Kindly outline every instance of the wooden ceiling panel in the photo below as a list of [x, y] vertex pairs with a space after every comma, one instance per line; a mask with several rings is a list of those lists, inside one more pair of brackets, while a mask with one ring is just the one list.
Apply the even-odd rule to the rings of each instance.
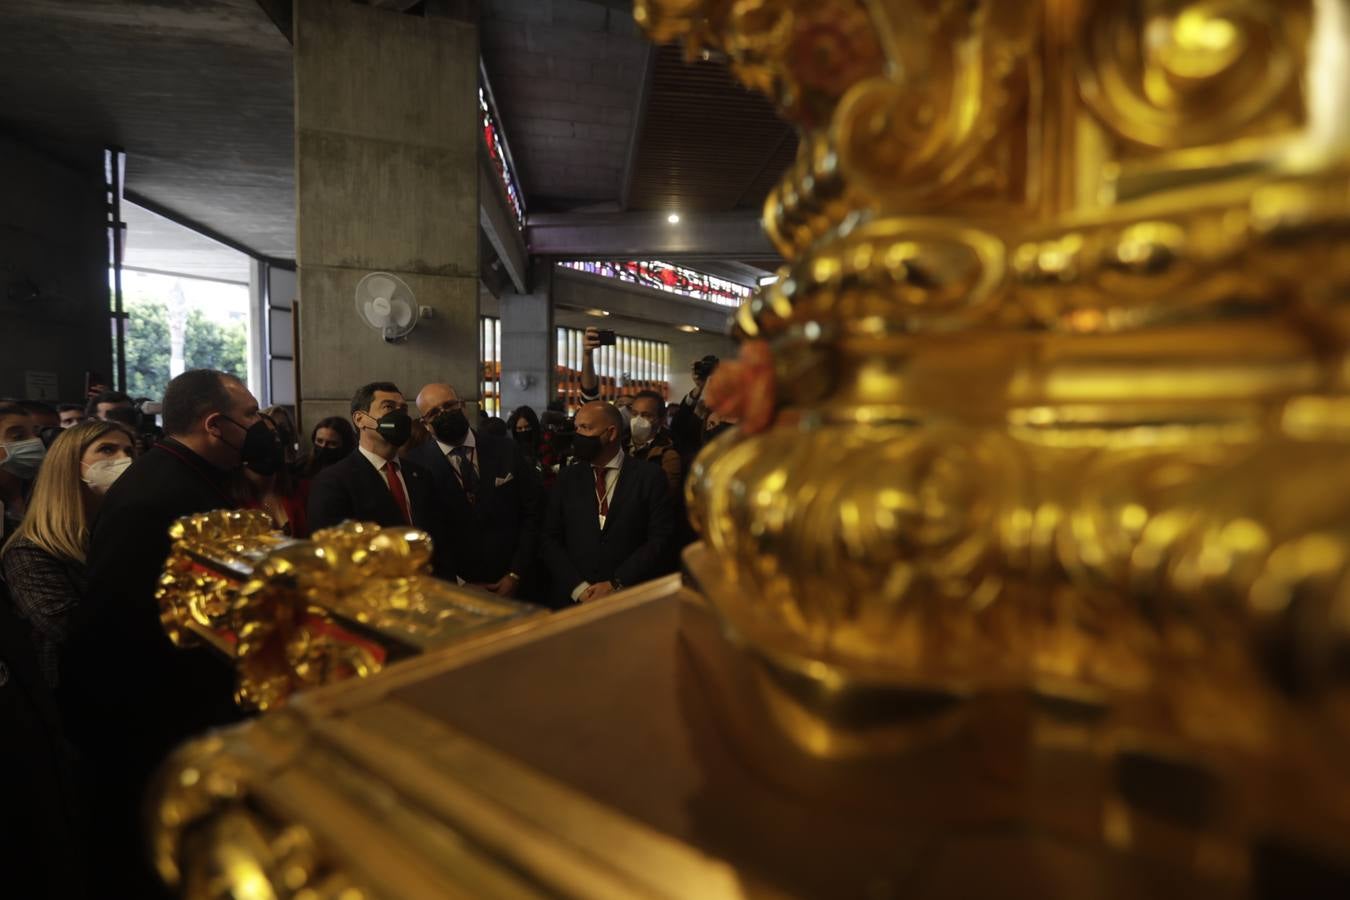
[[758, 208], [795, 155], [797, 138], [795, 130], [780, 119], [767, 99], [742, 87], [721, 61], [684, 62], [679, 47], [668, 45], [657, 48], [645, 116], [638, 142], [629, 194], [629, 207], [637, 210], [712, 211]]

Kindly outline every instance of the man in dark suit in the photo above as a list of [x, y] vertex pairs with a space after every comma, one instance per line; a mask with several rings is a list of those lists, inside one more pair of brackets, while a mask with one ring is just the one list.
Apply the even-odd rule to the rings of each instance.
[[81, 751], [99, 795], [93, 798], [95, 848], [102, 857], [91, 870], [110, 879], [108, 895], [143, 897], [156, 880], [144, 866], [140, 804], [149, 775], [173, 747], [189, 737], [240, 717], [233, 702], [234, 674], [230, 666], [204, 649], [175, 649], [162, 628], [154, 590], [171, 546], [168, 527], [181, 516], [233, 506], [229, 483], [242, 462], [260, 459], [276, 451], [274, 433], [261, 421], [257, 401], [237, 377], [212, 370], [192, 370], [173, 378], [164, 394], [162, 414], [166, 437], [140, 456], [109, 489], [93, 527], [88, 556], [88, 590], [73, 616], [68, 655], [63, 655], [59, 695], [70, 736]]
[[623, 419], [614, 405], [600, 401], [588, 403], [576, 414], [572, 449], [579, 463], [562, 470], [554, 488], [544, 528], [544, 556], [552, 574], [554, 599], [557, 606], [594, 600], [667, 572], [674, 522], [665, 475], [657, 465], [627, 457], [621, 450]]
[[529, 583], [537, 555], [542, 514], [542, 484], [537, 470], [526, 461], [514, 441], [471, 429], [456, 390], [446, 383], [427, 384], [418, 395], [416, 404], [432, 438], [413, 450], [409, 457], [425, 466], [432, 474], [444, 515], [447, 540], [453, 544], [457, 578], [504, 597], [519, 596], [534, 599], [538, 585]]
[[307, 511], [311, 533], [349, 520], [371, 522], [387, 527], [411, 525], [431, 534], [435, 547], [434, 570], [439, 577], [453, 578], [452, 549], [443, 532], [443, 517], [436, 501], [432, 477], [426, 469], [414, 461], [398, 458], [398, 449], [409, 440], [412, 424], [402, 392], [392, 383], [378, 382], [359, 387], [351, 402], [352, 421], [359, 436], [357, 451], [321, 471], [311, 484]]

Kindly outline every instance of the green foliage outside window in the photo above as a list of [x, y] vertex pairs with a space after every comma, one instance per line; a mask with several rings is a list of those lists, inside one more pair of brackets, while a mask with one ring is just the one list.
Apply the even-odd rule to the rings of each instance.
[[[169, 311], [164, 303], [154, 297], [132, 296], [125, 299], [124, 308], [127, 312], [126, 335], [127, 393], [134, 397], [161, 398], [170, 378], [171, 345]], [[242, 322], [218, 323], [209, 319], [198, 309], [191, 309], [186, 316], [184, 338], [184, 359], [186, 368], [213, 368], [234, 374], [242, 379], [247, 377], [247, 342], [246, 325]]]

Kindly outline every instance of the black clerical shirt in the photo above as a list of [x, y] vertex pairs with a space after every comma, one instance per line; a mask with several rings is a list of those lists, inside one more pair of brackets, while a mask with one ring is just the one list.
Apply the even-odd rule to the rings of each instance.
[[[229, 488], [231, 473], [217, 468], [179, 442], [167, 438], [138, 458], [110, 488], [93, 526], [88, 561], [88, 591], [76, 615], [68, 653], [63, 656], [61, 694], [73, 735], [82, 749], [119, 756], [134, 777], [144, 777], [177, 744], [204, 729], [239, 718], [232, 701], [233, 671], [226, 661], [212, 657], [206, 649], [175, 649], [161, 625], [154, 591], [171, 546], [168, 527], [181, 516], [232, 506]], [[110, 742], [109, 730], [119, 738]]]

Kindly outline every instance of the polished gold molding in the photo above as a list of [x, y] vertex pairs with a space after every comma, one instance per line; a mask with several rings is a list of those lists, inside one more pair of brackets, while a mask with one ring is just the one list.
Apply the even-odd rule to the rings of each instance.
[[377, 673], [389, 662], [456, 640], [476, 630], [539, 612], [537, 608], [441, 581], [430, 576], [431, 540], [424, 532], [409, 528], [386, 528], [353, 522], [317, 532], [310, 541], [293, 540], [273, 532], [266, 513], [245, 510], [209, 512], [180, 519], [171, 529], [173, 544], [157, 593], [162, 622], [170, 638], [180, 647], [204, 643], [231, 661], [238, 673], [237, 702], [246, 708], [267, 710], [284, 702], [294, 691]]
[[[638, 0], [638, 19], [654, 38], [724, 52], [746, 85], [763, 90], [802, 128], [801, 153], [765, 206], [765, 228], [787, 260], [777, 279], [738, 310], [734, 331], [774, 372], [722, 397], [772, 389], [776, 412], [707, 447], [692, 469], [687, 499], [704, 544], [686, 562], [746, 676], [726, 717], [767, 768], [798, 753], [826, 767], [889, 759], [876, 779], [929, 774], [961, 808], [960, 772], [914, 755], [962, 733], [1017, 755], [1059, 740], [1109, 772], [1183, 772], [1213, 786], [1227, 818], [1187, 823], [1149, 814], [1108, 780], [1095, 785], [1084, 835], [1132, 852], [1180, 859], [1239, 885], [1250, 876], [1248, 849], [1270, 837], [1350, 860], [1350, 783], [1336, 762], [1348, 745], [1343, 660], [1350, 649], [1350, 547], [1346, 426], [1350, 204], [1350, 5], [1340, 0], [1297, 2], [1152, 0], [943, 3], [938, 0], [837, 0], [812, 7], [839, 30], [807, 28], [792, 1]], [[863, 9], [885, 61], [880, 71], [849, 71], [806, 115], [789, 87], [848, 33]], [[1029, 799], [1008, 814], [1044, 824], [1046, 809]], [[806, 764], [783, 776], [785, 787], [818, 778]], [[1077, 709], [1082, 720], [1066, 723], [1033, 711]], [[711, 670], [723, 672], [715, 640], [702, 641]], [[1013, 766], [1012, 785], [1034, 783]]]
[[165, 882], [189, 897], [236, 896], [316, 897], [325, 900], [430, 897], [774, 897], [782, 894], [738, 871], [731, 861], [715, 859], [611, 809], [394, 698], [399, 689], [453, 674], [485, 659], [537, 644], [667, 598], [681, 589], [674, 575], [630, 589], [610, 599], [555, 615], [518, 620], [389, 667], [371, 678], [317, 688], [296, 696], [287, 706], [249, 724], [196, 741], [179, 750], [163, 770], [153, 794], [155, 861]]

